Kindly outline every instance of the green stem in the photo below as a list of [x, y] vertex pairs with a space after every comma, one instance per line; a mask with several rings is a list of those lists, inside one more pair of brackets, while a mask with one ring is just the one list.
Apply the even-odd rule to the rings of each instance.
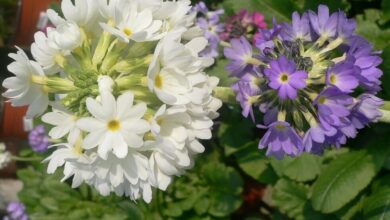
[[380, 117], [379, 122], [388, 123], [390, 123], [390, 101], [385, 101], [383, 106], [380, 108], [382, 109], [380, 109], [383, 114], [381, 118]]
[[30, 158], [26, 157], [28, 158], [25, 157], [11, 156], [11, 160], [23, 162], [28, 162], [37, 161], [41, 161], [42, 159], [43, 158], [32, 157]]
[[220, 99], [225, 103], [227, 103], [231, 104], [236, 103], [236, 96], [233, 90], [229, 87], [216, 87], [214, 90], [214, 95], [215, 97]]

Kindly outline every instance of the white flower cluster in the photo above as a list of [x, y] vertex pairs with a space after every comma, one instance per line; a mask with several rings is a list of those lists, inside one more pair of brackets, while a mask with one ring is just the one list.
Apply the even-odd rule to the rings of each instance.
[[118, 196], [125, 195], [133, 199], [142, 198], [149, 203], [152, 198], [152, 186], [165, 191], [174, 176], [178, 176], [193, 165], [193, 156], [205, 150], [199, 140], [211, 138], [212, 119], [218, 116], [217, 111], [223, 103], [213, 96], [213, 89], [218, 85], [218, 79], [205, 74], [204, 69], [213, 64], [214, 59], [198, 57], [198, 53], [204, 49], [208, 43], [198, 28], [194, 27], [195, 14], [190, 13], [191, 6], [189, 0], [166, 1], [160, 0], [75, 0], [74, 4], [69, 0], [63, 0], [61, 6], [64, 18], [60, 17], [56, 12], [49, 10], [48, 15], [55, 28], [48, 28], [47, 33], [39, 32], [35, 34], [35, 41], [30, 48], [35, 61], [30, 61], [22, 50], [9, 56], [15, 60], [7, 68], [16, 75], [5, 80], [3, 84], [8, 90], [3, 94], [15, 106], [29, 105], [27, 117], [34, 118], [42, 115], [42, 120], [52, 127], [48, 136], [66, 142], [50, 146], [56, 150], [46, 160], [48, 164], [48, 173], [54, 173], [58, 167], [64, 166], [64, 180], [73, 177], [72, 187], [77, 187], [84, 183], [94, 186], [103, 196], [115, 192]]
[[6, 152], [6, 147], [4, 143], [0, 143], [0, 170], [6, 167], [9, 163], [10, 161], [11, 163], [11, 155], [7, 150]]

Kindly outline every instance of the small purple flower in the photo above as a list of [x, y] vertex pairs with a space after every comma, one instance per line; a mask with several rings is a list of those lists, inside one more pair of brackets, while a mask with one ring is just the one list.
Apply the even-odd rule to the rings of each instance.
[[297, 90], [305, 88], [306, 86], [307, 73], [304, 71], [297, 71], [296, 66], [294, 62], [289, 60], [284, 56], [281, 56], [278, 60], [274, 60], [270, 62], [270, 68], [266, 68], [263, 73], [268, 77], [269, 81], [269, 86], [273, 89], [278, 90], [278, 94], [281, 99], [284, 100], [288, 98], [291, 99], [295, 99], [297, 96]]
[[259, 145], [259, 149], [267, 148], [266, 156], [274, 156], [278, 159], [283, 159], [284, 155], [286, 154], [290, 156], [297, 156], [302, 152], [303, 148], [302, 139], [291, 126], [288, 122], [277, 121], [268, 126], [268, 129], [266, 133], [260, 141]]
[[358, 102], [356, 103], [352, 109], [352, 118], [351, 120], [355, 127], [359, 129], [363, 128], [366, 125], [371, 122], [374, 122], [378, 120], [384, 114], [378, 109], [384, 104], [383, 100], [373, 95], [368, 93], [364, 93], [357, 98]]
[[226, 66], [226, 69], [234, 76], [240, 77], [249, 72], [253, 72], [255, 68], [259, 65], [255, 65], [257, 60], [253, 56], [252, 46], [250, 44], [246, 39], [245, 37], [241, 37], [240, 39], [232, 39], [231, 42], [231, 48], [225, 48], [224, 50], [224, 54], [226, 58], [230, 59], [230, 63]]
[[238, 82], [237, 86], [239, 90], [239, 96], [236, 97], [238, 98], [243, 111], [242, 109], [242, 113], [244, 117], [248, 117], [250, 115], [253, 121], [255, 121], [255, 117], [253, 111], [253, 105], [256, 104], [259, 97], [258, 96], [258, 90], [254, 90], [250, 87], [249, 83], [242, 82]]
[[317, 124], [313, 126], [305, 133], [305, 135], [303, 139], [303, 145], [305, 149], [306, 152], [310, 152], [319, 155], [323, 153], [324, 146], [326, 145], [326, 141], [328, 138], [333, 136], [337, 134], [337, 130], [335, 128], [331, 127], [327, 130], [323, 128], [320, 124]]
[[342, 92], [335, 87], [330, 87], [321, 92], [315, 100], [314, 104], [318, 106], [318, 116], [322, 126], [327, 130], [331, 129], [332, 125], [334, 127], [348, 126], [350, 122], [348, 118], [350, 111], [347, 107], [353, 104], [353, 99], [348, 95]]
[[358, 66], [361, 70], [361, 74], [359, 74], [359, 80], [360, 84], [369, 91], [375, 93], [381, 90], [381, 83], [380, 78], [384, 73], [377, 67], [382, 63], [382, 59], [375, 53], [372, 52], [372, 45], [364, 39], [360, 37], [354, 37], [351, 41], [350, 48], [348, 52], [348, 58], [354, 62], [354, 65]]
[[22, 203], [18, 202], [10, 202], [7, 207], [7, 211], [8, 215], [3, 218], [3, 220], [27, 220], [29, 219], [25, 211], [25, 207]]
[[328, 85], [333, 85], [335, 86], [343, 92], [350, 93], [359, 85], [358, 75], [360, 74], [360, 69], [356, 66], [349, 62], [340, 62], [335, 65], [327, 71], [327, 76], [326, 81]]
[[301, 18], [298, 12], [294, 12], [292, 16], [292, 25], [290, 25], [286, 23], [283, 24], [283, 29], [281, 33], [283, 40], [292, 41], [292, 42], [297, 40], [298, 39], [302, 40], [303, 41], [310, 41], [312, 40], [311, 33], [309, 18], [307, 13], [304, 13]]
[[329, 9], [327, 6], [323, 5], [319, 5], [318, 10], [318, 14], [312, 11], [309, 12], [309, 16], [310, 22], [314, 32], [324, 39], [327, 39], [331, 37], [335, 37], [337, 33], [338, 18], [338, 14], [336, 13], [329, 15]]
[[345, 13], [341, 11], [339, 12], [338, 13], [338, 18], [337, 33], [338, 37], [343, 39], [344, 40], [349, 39], [352, 35], [353, 37], [356, 27], [356, 21], [353, 19], [348, 19]]
[[275, 45], [274, 44], [273, 40], [277, 38], [282, 31], [283, 30], [283, 26], [279, 24], [277, 24], [275, 18], [273, 21], [273, 28], [269, 29], [265, 29], [259, 30], [259, 39], [255, 39], [255, 43], [256, 47], [262, 51], [267, 48], [271, 48], [273, 49]]
[[47, 151], [48, 147], [51, 143], [50, 144], [49, 138], [46, 133], [45, 127], [42, 125], [37, 125], [29, 134], [28, 140], [29, 138], [29, 143], [31, 146], [33, 151], [38, 152], [43, 152]]

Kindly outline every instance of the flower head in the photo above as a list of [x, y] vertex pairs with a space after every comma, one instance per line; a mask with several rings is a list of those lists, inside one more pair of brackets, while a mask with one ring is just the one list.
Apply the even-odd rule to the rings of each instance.
[[261, 13], [257, 12], [250, 13], [245, 9], [241, 9], [237, 14], [232, 16], [228, 18], [225, 24], [225, 31], [220, 34], [222, 40], [228, 41], [233, 38], [238, 38], [244, 36], [247, 40], [251, 41], [255, 41], [258, 37], [262, 38], [259, 34], [259, 30], [268, 28], [265, 22], [264, 17]]
[[[225, 55], [230, 61], [226, 69], [234, 76], [239, 77], [239, 81], [233, 85], [233, 90], [238, 94], [236, 99], [240, 102], [245, 117], [250, 116], [257, 124], [259, 115], [263, 115], [263, 122], [268, 130], [260, 142], [260, 148], [267, 148], [267, 154], [282, 158], [283, 154], [295, 156], [304, 150], [316, 154], [322, 154], [326, 148], [333, 146], [339, 147], [347, 142], [347, 138], [355, 138], [359, 130], [363, 128], [371, 122], [376, 122], [382, 113], [379, 109], [384, 102], [374, 95], [380, 90], [380, 79], [382, 72], [378, 67], [382, 60], [369, 42], [355, 33], [356, 24], [354, 20], [347, 18], [344, 12], [330, 13], [326, 6], [320, 5], [317, 13], [312, 11], [306, 12], [301, 15], [296, 12], [292, 14], [292, 24], [284, 23], [278, 25], [274, 19], [272, 29], [259, 31], [261, 36], [256, 42], [256, 48], [252, 48], [243, 38], [231, 40], [232, 48], [225, 48]], [[286, 142], [297, 148], [284, 147]]]
[[[44, 160], [48, 163], [47, 173], [54, 173], [57, 168], [63, 167], [63, 180], [71, 179], [72, 187], [77, 187], [84, 183], [93, 187], [102, 195], [116, 194], [120, 196], [127, 196], [134, 200], [141, 198], [148, 203], [152, 200], [152, 187], [166, 190], [173, 177], [180, 175], [192, 167], [194, 155], [204, 152], [204, 147], [199, 141], [211, 138], [212, 119], [218, 116], [217, 110], [221, 107], [221, 101], [213, 96], [213, 90], [218, 84], [218, 78], [206, 76], [205, 69], [215, 63], [213, 58], [200, 56], [202, 52], [217, 35], [218, 29], [208, 28], [207, 40], [202, 34], [196, 23], [196, 15], [191, 12], [191, 2], [187, 0], [174, 1], [152, 0], [142, 1], [108, 0], [63, 0], [61, 6], [63, 17], [49, 9], [47, 13], [54, 27], [48, 29], [47, 33], [39, 32], [35, 34], [35, 41], [31, 47], [35, 61], [30, 61], [22, 51], [9, 55], [16, 61], [9, 65], [9, 70], [16, 75], [5, 80], [3, 84], [8, 90], [4, 94], [14, 106], [29, 105], [28, 117], [33, 118], [41, 117], [42, 121], [50, 126], [48, 135], [53, 142], [58, 143], [50, 146], [52, 154]], [[35, 150], [42, 150], [48, 144], [41, 125], [29, 135]], [[208, 10], [204, 16], [213, 27], [221, 11], [214, 13]], [[4, 158], [1, 152], [0, 165]]]
[[7, 210], [7, 216], [6, 216], [2, 219], [7, 220], [28, 220], [29, 218], [27, 214], [26, 215], [25, 207], [22, 203], [18, 202], [12, 202], [10, 203], [9, 203], [6, 210]]
[[209, 45], [201, 52], [201, 56], [208, 57], [217, 57], [219, 54], [218, 50], [219, 48], [220, 37], [219, 34], [225, 30], [225, 26], [220, 21], [220, 16], [225, 13], [223, 9], [215, 11], [210, 11], [207, 7], [204, 2], [200, 2], [194, 7], [194, 11], [197, 15], [197, 25], [203, 32], [205, 38], [209, 40]]
[[45, 127], [42, 125], [38, 125], [31, 131], [30, 132], [28, 137], [29, 143], [33, 151], [38, 152], [45, 152], [50, 144], [49, 137], [47, 136]]

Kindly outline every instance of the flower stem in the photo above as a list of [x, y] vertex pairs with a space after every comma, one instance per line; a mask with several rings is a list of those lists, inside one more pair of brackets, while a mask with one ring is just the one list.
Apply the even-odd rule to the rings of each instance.
[[11, 158], [10, 156], [11, 160], [23, 162], [37, 161], [41, 161], [42, 159], [43, 158], [33, 157], [25, 157], [11, 156]]
[[221, 99], [224, 103], [228, 103], [231, 104], [236, 103], [235, 94], [233, 90], [229, 87], [216, 87], [214, 90], [214, 96], [217, 98]]

